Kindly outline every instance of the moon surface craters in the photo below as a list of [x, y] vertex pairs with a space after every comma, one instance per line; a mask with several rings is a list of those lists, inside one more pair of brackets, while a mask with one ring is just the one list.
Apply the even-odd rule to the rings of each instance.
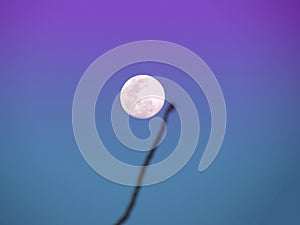
[[165, 93], [163, 88], [160, 82], [156, 79], [151, 76], [147, 75], [138, 75], [133, 77], [126, 81], [122, 88], [121, 92], [120, 97], [121, 104], [124, 110], [130, 115], [136, 118], [145, 119], [149, 118], [153, 116], [159, 112], [163, 106], [165, 98]]

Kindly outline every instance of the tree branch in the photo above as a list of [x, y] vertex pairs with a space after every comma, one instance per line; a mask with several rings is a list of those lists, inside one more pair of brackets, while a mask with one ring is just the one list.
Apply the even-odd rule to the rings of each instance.
[[[162, 125], [158, 134], [157, 138], [156, 138], [154, 143], [145, 160], [142, 167], [133, 193], [130, 201], [125, 212], [115, 224], [116, 225], [120, 225], [124, 223], [128, 218], [129, 217], [134, 206], [136, 202], [142, 183], [146, 169], [150, 162], [158, 146], [157, 146], [163, 133], [164, 133], [165, 127], [166, 126]], [[170, 103], [163, 117], [163, 119], [167, 124], [168, 117], [171, 112], [174, 108], [174, 105]]]

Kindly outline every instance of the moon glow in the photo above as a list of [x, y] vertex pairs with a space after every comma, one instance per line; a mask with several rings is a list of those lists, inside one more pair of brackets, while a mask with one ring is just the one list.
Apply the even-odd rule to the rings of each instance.
[[120, 97], [120, 101], [123, 108], [130, 116], [141, 119], [146, 119], [152, 117], [160, 111], [164, 104], [165, 98], [165, 94], [164, 89], [160, 82], [152, 76], [146, 75], [138, 75], [133, 77], [132, 77], [126, 81], [121, 90]]

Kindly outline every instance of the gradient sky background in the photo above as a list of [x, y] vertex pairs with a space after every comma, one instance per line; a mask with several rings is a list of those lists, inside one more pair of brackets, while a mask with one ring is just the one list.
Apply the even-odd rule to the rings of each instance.
[[[230, 0], [224, 1], [209, 0], [203, 1], [115, 1], [65, 1], [16, 1], [0, 2], [0, 139], [0, 225], [28, 224], [33, 225], [85, 225], [112, 224], [123, 212], [132, 192], [132, 187], [121, 186], [106, 180], [93, 171], [83, 159], [78, 149], [73, 135], [71, 118], [73, 96], [77, 85], [86, 68], [99, 56], [112, 48], [128, 42], [147, 39], [156, 39], [174, 42], [189, 48], [205, 60], [215, 74], [223, 90], [228, 110], [228, 124], [226, 136], [220, 153], [210, 168], [203, 173], [199, 173], [197, 169], [209, 134], [209, 110], [203, 94], [192, 81], [175, 69], [164, 65], [138, 65], [122, 69], [111, 78], [97, 104], [96, 118], [98, 125], [110, 109], [104, 107], [117, 92], [123, 82], [135, 72], [153, 70], [175, 78], [190, 94], [198, 107], [202, 127], [199, 144], [193, 157], [179, 173], [163, 183], [143, 188], [137, 204], [127, 224], [206, 225], [214, 224], [232, 225], [300, 224], [300, 154], [299, 121], [300, 71], [300, 1], [269, 0], [255, 1]], [[141, 163], [143, 155], [120, 148], [108, 125], [99, 126], [99, 133], [107, 137], [106, 144], [117, 158], [135, 164]], [[153, 161], [159, 161], [170, 153], [162, 148]], [[146, 131], [143, 124], [138, 124], [133, 129]], [[169, 134], [172, 140], [178, 133], [178, 128]], [[167, 149], [171, 149], [174, 143], [166, 142]], [[177, 114], [173, 114], [174, 122]]]

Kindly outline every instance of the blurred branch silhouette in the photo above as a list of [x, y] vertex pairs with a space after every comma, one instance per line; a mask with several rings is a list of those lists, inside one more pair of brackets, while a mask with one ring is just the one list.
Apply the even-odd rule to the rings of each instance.
[[[125, 212], [123, 214], [115, 224], [116, 225], [120, 225], [124, 223], [129, 217], [132, 211], [137, 199], [142, 183], [146, 169], [150, 162], [158, 146], [157, 146], [163, 133], [164, 133], [165, 127], [166, 126], [162, 125], [156, 139], [155, 140], [153, 144], [153, 146], [149, 152], [144, 162], [138, 178], [137, 183], [136, 185], [130, 201], [127, 207]], [[169, 103], [169, 105], [163, 117], [163, 119], [167, 124], [168, 117], [174, 108], [174, 104]]]

